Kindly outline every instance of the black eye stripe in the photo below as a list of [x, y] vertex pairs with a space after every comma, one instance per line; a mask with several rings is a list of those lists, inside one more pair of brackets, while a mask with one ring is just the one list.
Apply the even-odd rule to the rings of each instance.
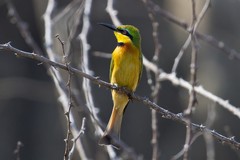
[[117, 29], [120, 33], [127, 36], [132, 40], [133, 40], [133, 37], [132, 36], [127, 30], [123, 29]]
[[123, 29], [118, 29], [119, 32], [125, 35], [129, 34], [127, 33], [129, 32]]

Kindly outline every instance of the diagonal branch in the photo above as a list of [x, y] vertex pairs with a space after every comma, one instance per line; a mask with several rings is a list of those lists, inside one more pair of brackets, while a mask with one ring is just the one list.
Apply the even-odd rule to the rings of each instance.
[[[216, 103], [217, 104], [221, 105], [222, 107], [226, 109], [239, 118], [240, 118], [240, 109], [237, 107], [230, 104], [228, 100], [225, 100], [219, 97], [204, 89], [203, 86], [198, 86], [194, 87], [194, 89], [198, 94], [203, 96]], [[170, 81], [174, 85], [182, 87], [190, 91], [191, 89], [191, 84], [183, 79], [181, 78], [177, 78], [175, 74], [172, 73], [170, 74], [164, 72], [160, 72], [162, 73], [159, 75], [161, 81], [165, 81], [166, 80]]]
[[[196, 32], [196, 37], [205, 42], [205, 43], [210, 45], [220, 50], [224, 53], [230, 58], [233, 59], [240, 60], [240, 52], [237, 51], [228, 46], [223, 42], [218, 40], [212, 36], [203, 34], [198, 32]], [[173, 15], [169, 12], [163, 9], [158, 5], [153, 2], [154, 1], [148, 0], [148, 4], [152, 9], [153, 10], [159, 14], [160, 16], [164, 17], [167, 21], [172, 22], [172, 23], [177, 25], [185, 30], [185, 31], [190, 32], [189, 28], [190, 28], [189, 24], [181, 20], [175, 16]]]
[[22, 19], [19, 15], [15, 7], [12, 3], [11, 1], [6, 1], [7, 3], [8, 11], [8, 15], [9, 15], [11, 19], [11, 23], [12, 21], [17, 27], [21, 35], [24, 39], [28, 46], [29, 45], [33, 50], [34, 48], [34, 52], [38, 53], [39, 54], [43, 54], [43, 52], [39, 46], [38, 45], [33, 38], [32, 34], [29, 31], [28, 24], [22, 20]]
[[[52, 61], [47, 58], [43, 56], [38, 55], [34, 53], [26, 52], [18, 49], [11, 46], [9, 42], [5, 44], [0, 44], [0, 51], [11, 51], [8, 53], [15, 53], [16, 56], [23, 57], [37, 61], [43, 63], [45, 63], [52, 66], [56, 68], [62, 69], [67, 71], [68, 69], [76, 76], [80, 76], [89, 79], [91, 82], [108, 89], [113, 89], [125, 94], [130, 95], [133, 100], [141, 103], [152, 109], [156, 110], [163, 118], [172, 120], [180, 123], [184, 125], [188, 125], [186, 119], [181, 115], [183, 114], [176, 114], [169, 111], [163, 108], [152, 102], [147, 98], [141, 97], [123, 89], [99, 79], [99, 77], [95, 77], [85, 73], [77, 69], [70, 66], [69, 67], [69, 68], [64, 64]], [[193, 123], [190, 123], [191, 127], [194, 132], [200, 132], [208, 134], [214, 137], [216, 140], [222, 144], [228, 145], [237, 150], [240, 150], [240, 143], [237, 141], [232, 137], [227, 137], [217, 132], [206, 127], [206, 126]]]
[[[78, 75], [87, 79], [96, 84], [100, 87], [100, 86], [104, 86], [105, 88], [112, 89], [116, 89], [120, 90], [119, 88], [99, 79], [99, 77], [94, 77], [78, 69], [74, 68], [69, 65], [69, 67], [66, 66], [66, 64], [58, 63], [60, 62], [55, 62], [41, 55], [35, 54], [36, 53], [27, 52], [20, 50], [11, 46], [10, 42], [5, 44], [0, 44], [0, 51], [2, 50], [9, 51], [13, 53], [18, 57], [22, 57], [35, 60], [36, 61], [40, 62], [40, 64], [46, 64], [52, 66], [52, 68], [57, 69], [61, 69], [66, 71], [70, 71], [73, 75]], [[132, 159], [137, 159], [138, 156], [136, 154], [133, 149], [128, 146], [123, 142], [121, 141], [115, 140], [114, 144], [115, 143], [123, 149], [124, 153], [125, 153]], [[95, 123], [102, 127], [103, 127], [103, 125], [99, 119], [96, 119], [92, 112], [87, 107], [83, 107], [84, 110], [83, 111], [85, 112], [93, 118], [94, 122]], [[82, 138], [79, 138], [75, 140], [79, 140]], [[124, 92], [123, 90], [120, 92]], [[75, 148], [79, 149], [78, 147]], [[73, 136], [76, 137], [78, 136]], [[78, 144], [80, 143], [75, 143]]]
[[113, 2], [114, 4], [113, 0], [108, 0], [107, 3], [106, 12], [109, 13], [111, 19], [114, 25], [118, 26], [122, 24], [121, 23], [118, 18], [117, 15], [118, 12], [113, 8]]
[[[182, 78], [178, 78], [175, 73], [168, 73], [164, 72], [161, 68], [158, 68], [158, 67], [143, 56], [143, 62], [144, 66], [150, 70], [155, 73], [159, 73], [159, 80], [162, 81], [170, 81], [173, 85], [181, 87], [188, 90], [189, 92], [191, 89], [191, 84], [183, 79]], [[240, 118], [240, 110], [238, 107], [231, 104], [230, 104], [228, 100], [225, 100], [215, 95], [209, 91], [205, 89], [204, 88], [203, 86], [199, 85], [194, 87], [195, 92], [204, 97], [208, 99], [221, 106], [239, 118]], [[104, 58], [110, 58], [110, 54], [97, 51], [96, 53], [95, 51], [95, 56], [98, 56]]]

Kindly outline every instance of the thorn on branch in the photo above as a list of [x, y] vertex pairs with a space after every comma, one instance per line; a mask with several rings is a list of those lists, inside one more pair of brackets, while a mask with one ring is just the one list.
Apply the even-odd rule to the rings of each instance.
[[201, 124], [200, 126], [200, 130], [202, 131], [207, 127]]
[[43, 64], [43, 62], [42, 62], [36, 64], [39, 66]]
[[[64, 41], [62, 41], [58, 33], [56, 36], [55, 34], [55, 38], [59, 39], [57, 40], [62, 44], [60, 45], [65, 45]], [[65, 55], [64, 54], [64, 56], [65, 56]]]
[[235, 141], [235, 136], [233, 136], [228, 139], [231, 141]]

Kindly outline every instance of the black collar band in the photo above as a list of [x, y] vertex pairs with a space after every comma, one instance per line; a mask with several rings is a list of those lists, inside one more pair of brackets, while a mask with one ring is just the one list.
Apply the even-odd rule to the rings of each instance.
[[119, 42], [118, 41], [117, 46], [124, 46], [124, 43], [123, 42]]

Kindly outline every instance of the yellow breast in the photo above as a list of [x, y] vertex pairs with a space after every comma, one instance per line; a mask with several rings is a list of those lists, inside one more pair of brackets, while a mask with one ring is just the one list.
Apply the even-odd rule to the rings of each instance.
[[140, 64], [141, 66], [140, 57], [140, 50], [138, 49], [133, 45], [129, 43], [126, 43], [122, 46], [117, 46], [112, 55], [112, 58], [114, 62], [112, 72], [110, 79], [111, 83], [113, 84], [117, 84], [117, 85], [126, 87], [132, 91], [135, 91], [138, 83], [140, 72]]

